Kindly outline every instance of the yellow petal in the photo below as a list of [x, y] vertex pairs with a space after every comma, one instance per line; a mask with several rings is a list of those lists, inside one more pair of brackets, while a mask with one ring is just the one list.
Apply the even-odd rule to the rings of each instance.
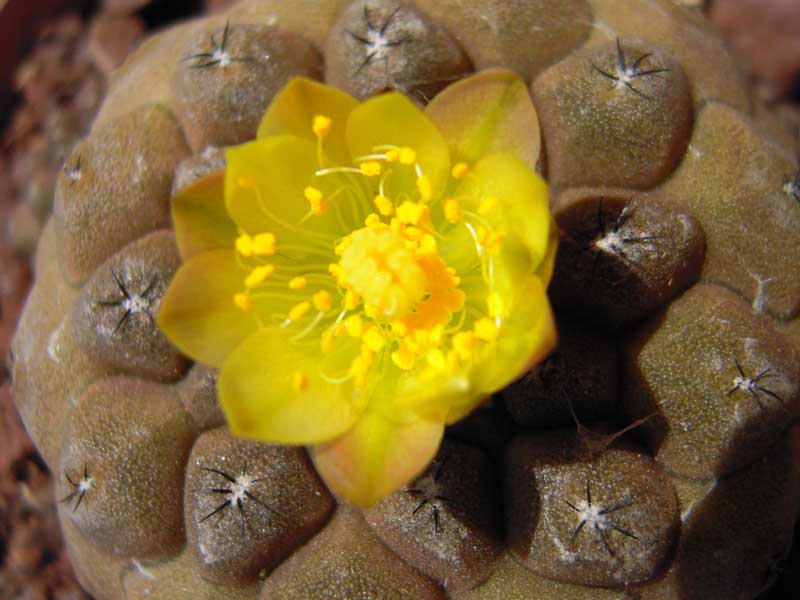
[[220, 170], [199, 179], [181, 190], [172, 200], [172, 218], [178, 247], [181, 257], [186, 260], [199, 253], [211, 250], [230, 248], [236, 235], [236, 227], [225, 209], [224, 190], [225, 171]]
[[480, 360], [474, 364], [470, 374], [471, 388], [479, 399], [500, 390], [550, 354], [557, 344], [557, 336], [555, 322], [543, 284], [536, 275], [529, 275], [521, 284], [508, 317], [503, 321], [496, 340], [487, 352], [480, 354]]
[[191, 258], [180, 267], [161, 303], [158, 318], [158, 325], [173, 344], [184, 353], [193, 359], [210, 366], [219, 367], [230, 352], [259, 326], [253, 311], [244, 311], [235, 305], [233, 299], [236, 294], [242, 291], [242, 285], [247, 272], [238, 265], [233, 250], [217, 250], [200, 254]]
[[434, 98], [424, 111], [439, 128], [453, 153], [452, 160], [466, 161], [470, 165], [484, 156], [499, 152], [511, 152], [533, 169], [539, 159], [541, 148], [539, 121], [525, 82], [513, 72], [500, 69], [492, 69], [459, 81], [449, 86]]
[[[409, 100], [401, 94], [396, 92], [376, 96], [361, 104], [351, 112], [346, 129], [346, 137], [351, 156], [356, 157], [374, 154], [377, 146], [390, 145], [413, 150], [423, 175], [428, 178], [434, 198], [442, 193], [449, 173], [449, 151], [443, 138], [432, 122]], [[391, 163], [392, 175], [388, 180], [389, 197], [395, 197], [396, 193], [417, 189], [417, 173], [414, 166]]]
[[[309, 204], [306, 198], [306, 188], [313, 184], [327, 199], [342, 186], [342, 179], [337, 175], [313, 179], [313, 173], [319, 169], [314, 144], [297, 136], [285, 135], [265, 139], [228, 149], [226, 153], [227, 164], [225, 197], [228, 213], [241, 230], [250, 234], [272, 231], [277, 239], [277, 246], [288, 241], [302, 244], [316, 241], [326, 245], [331, 244], [335, 236], [346, 233], [337, 220], [338, 211], [329, 210], [320, 216], [309, 216]], [[353, 202], [346, 192], [338, 195], [336, 202]], [[241, 186], [242, 180], [248, 180], [253, 185]], [[357, 222], [346, 224], [357, 228]]]
[[[456, 196], [462, 198], [463, 209], [475, 212], [490, 199], [497, 199], [497, 207], [482, 216], [502, 238], [501, 247], [510, 249], [499, 260], [507, 262], [510, 285], [517, 278], [537, 269], [547, 253], [550, 242], [552, 220], [549, 209], [547, 183], [519, 159], [510, 154], [501, 153], [487, 156], [474, 165], [470, 176], [459, 186]], [[515, 256], [515, 252], [527, 254]]]
[[292, 134], [316, 143], [316, 138], [312, 130], [312, 123], [315, 116], [322, 115], [331, 119], [331, 131], [324, 139], [324, 150], [333, 162], [340, 164], [349, 164], [350, 160], [345, 141], [345, 128], [349, 114], [359, 104], [356, 100], [343, 91], [309, 79], [294, 77], [275, 97], [266, 112], [259, 127], [257, 137], [262, 138], [275, 135]]
[[354, 427], [342, 436], [330, 442], [315, 446], [311, 453], [316, 467], [328, 486], [337, 494], [360, 506], [369, 506], [410, 482], [424, 470], [434, 457], [440, 444], [444, 429], [442, 424], [433, 421], [421, 420], [401, 423], [392, 421], [377, 412], [372, 412], [361, 415]]
[[288, 342], [285, 330], [275, 327], [269, 327], [259, 331], [248, 338], [230, 355], [223, 365], [219, 377], [219, 388], [220, 401], [232, 431], [237, 435], [266, 442], [285, 444], [313, 444], [329, 440], [347, 431], [354, 423], [356, 416], [352, 406], [353, 385], [346, 383], [333, 383], [323, 378], [321, 369], [326, 365], [320, 349], [315, 345], [299, 346]]

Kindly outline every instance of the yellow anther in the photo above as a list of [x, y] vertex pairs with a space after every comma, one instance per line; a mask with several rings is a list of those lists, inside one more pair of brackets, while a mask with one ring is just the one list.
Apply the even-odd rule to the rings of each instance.
[[319, 216], [324, 213], [327, 207], [327, 204], [324, 199], [321, 190], [312, 186], [305, 187], [304, 194], [305, 198], [309, 201], [311, 211], [314, 215]]
[[296, 305], [290, 310], [289, 315], [289, 319], [293, 321], [297, 321], [303, 318], [309, 311], [311, 307], [311, 302], [305, 301]]
[[370, 177], [375, 176], [379, 176], [382, 170], [381, 163], [377, 161], [363, 161], [359, 166], [361, 173], [366, 176]]
[[432, 184], [430, 180], [427, 176], [423, 175], [416, 180], [417, 188], [420, 194], [422, 199], [426, 201], [431, 199], [433, 191], [432, 188]]
[[276, 248], [276, 239], [273, 233], [260, 233], [252, 237], [252, 253], [256, 256], [261, 256], [274, 255]]
[[429, 207], [423, 204], [409, 201], [403, 201], [397, 208], [397, 218], [401, 223], [417, 225], [426, 221], [429, 214]]
[[490, 232], [485, 228], [481, 226], [478, 229], [477, 233], [478, 241], [485, 250], [491, 254], [497, 254], [500, 250], [502, 246], [502, 241], [503, 235], [495, 232]]
[[298, 392], [302, 392], [308, 389], [309, 385], [309, 379], [307, 375], [302, 371], [298, 370], [293, 373], [292, 380], [292, 384], [294, 389]]
[[452, 341], [453, 347], [459, 358], [463, 360], [468, 360], [472, 355], [477, 343], [476, 335], [470, 331], [464, 331], [455, 334]]
[[398, 151], [398, 161], [400, 164], [409, 165], [415, 164], [417, 156], [415, 150], [409, 147], [401, 147]]
[[251, 177], [244, 176], [240, 176], [237, 180], [237, 185], [243, 189], [253, 189], [255, 186], [255, 180]]
[[404, 322], [400, 321], [394, 321], [391, 325], [391, 330], [394, 335], [401, 337], [405, 337], [408, 332], [408, 328]]
[[328, 291], [324, 290], [320, 290], [313, 295], [312, 299], [314, 306], [317, 310], [321, 312], [325, 312], [329, 310], [332, 306], [332, 296]]
[[386, 216], [391, 216], [394, 211], [394, 207], [392, 201], [387, 197], [383, 195], [376, 195], [374, 199], [374, 203], [376, 207], [379, 211], [381, 215]]
[[446, 367], [446, 363], [444, 354], [441, 350], [437, 349], [433, 349], [428, 351], [426, 355], [426, 359], [428, 364], [435, 369], [440, 371], [444, 371]]
[[320, 342], [322, 351], [327, 353], [333, 349], [335, 340], [333, 334], [327, 333], [322, 335]]
[[359, 388], [365, 387], [367, 380], [367, 375], [371, 362], [371, 358], [366, 358], [363, 354], [355, 358], [351, 364], [349, 371], [353, 378], [354, 385]]
[[374, 319], [378, 317], [378, 312], [377, 307], [369, 303], [365, 303], [364, 308], [365, 315], [370, 318]]
[[478, 210], [479, 214], [484, 215], [484, 216], [490, 213], [498, 205], [499, 201], [497, 197], [491, 196], [484, 199], [480, 204]]
[[245, 292], [241, 292], [234, 294], [233, 299], [235, 306], [244, 311], [247, 311], [253, 308], [254, 302], [252, 296]]
[[332, 124], [332, 120], [329, 116], [321, 115], [315, 115], [312, 120], [312, 130], [316, 136], [321, 138], [327, 136], [330, 132]]
[[447, 221], [453, 224], [457, 224], [463, 220], [463, 211], [459, 202], [454, 199], [446, 199], [443, 204], [444, 215]]
[[487, 342], [495, 340], [497, 338], [499, 331], [497, 327], [493, 321], [485, 317], [478, 320], [474, 323], [474, 331], [476, 336], [480, 339]]
[[413, 368], [415, 360], [415, 354], [409, 350], [404, 345], [400, 345], [396, 351], [392, 352], [391, 356], [392, 360], [400, 369], [409, 370]]
[[307, 279], [303, 276], [298, 276], [293, 278], [289, 281], [288, 286], [292, 290], [301, 290], [305, 288], [307, 284]]
[[491, 254], [498, 254], [502, 247], [502, 243], [503, 235], [498, 233], [490, 233], [487, 237], [484, 245], [487, 251]]
[[385, 154], [385, 158], [387, 162], [397, 162], [399, 158], [400, 152], [400, 148], [393, 148], [388, 150], [387, 150]]
[[443, 341], [444, 331], [444, 326], [440, 324], [435, 326], [430, 330], [429, 335], [429, 340], [431, 344], [438, 345]]
[[244, 257], [248, 257], [252, 256], [253, 252], [253, 242], [252, 237], [246, 234], [242, 234], [236, 238], [235, 243], [235, 247], [237, 252]]
[[428, 234], [424, 234], [421, 239], [419, 246], [416, 252], [419, 255], [434, 254], [438, 254], [438, 249], [436, 239], [432, 235]]
[[491, 292], [487, 297], [487, 305], [489, 316], [492, 317], [502, 316], [503, 312], [503, 302], [501, 296], [496, 292]]
[[373, 228], [380, 227], [383, 223], [379, 215], [374, 213], [370, 213], [365, 220], [365, 226], [369, 228]]
[[358, 338], [362, 337], [364, 328], [362, 318], [358, 315], [352, 315], [344, 321], [346, 331], [351, 337]]
[[[417, 227], [411, 226], [405, 227], [404, 234], [408, 239], [417, 241], [422, 239], [425, 234], [422, 230]], [[414, 247], [417, 248], [416, 244]]]
[[464, 162], [458, 162], [452, 167], [451, 172], [452, 177], [456, 179], [461, 179], [465, 177], [469, 172], [469, 165]]
[[275, 269], [274, 265], [269, 264], [256, 267], [247, 275], [244, 281], [245, 287], [250, 288], [256, 287], [265, 281], [270, 276], [274, 273]]
[[366, 330], [363, 336], [363, 343], [373, 352], [378, 352], [385, 346], [385, 340], [379, 328], [374, 326]]
[[349, 311], [355, 309], [358, 305], [360, 301], [358, 294], [352, 290], [347, 290], [345, 297], [344, 303], [345, 309]]

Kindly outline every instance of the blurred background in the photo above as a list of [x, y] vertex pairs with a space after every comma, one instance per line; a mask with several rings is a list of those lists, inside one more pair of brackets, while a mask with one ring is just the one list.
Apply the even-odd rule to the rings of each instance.
[[[148, 33], [183, 18], [223, 8], [235, 0], [0, 0], [0, 366], [8, 352], [10, 340], [30, 282], [30, 260], [40, 231], [50, 211], [55, 180], [64, 157], [87, 130], [105, 92], [109, 76]], [[26, 435], [10, 397], [6, 371], [0, 370], [0, 600], [60, 600], [89, 598], [76, 583], [68, 559], [63, 552], [54, 507], [51, 475]], [[795, 116], [795, 139], [800, 140], [800, 29], [800, 0], [671, 0], [691, 10], [704, 11], [726, 39], [750, 78], [754, 103]], [[795, 550], [777, 574], [778, 582], [767, 597], [771, 600], [800, 599], [800, 560], [796, 542]]]

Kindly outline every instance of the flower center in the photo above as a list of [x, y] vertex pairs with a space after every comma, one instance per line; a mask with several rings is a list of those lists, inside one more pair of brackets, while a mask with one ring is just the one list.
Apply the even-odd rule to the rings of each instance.
[[428, 279], [411, 249], [407, 247], [405, 238], [387, 227], [367, 227], [353, 232], [350, 243], [342, 254], [340, 262], [345, 287], [352, 290], [364, 299], [365, 304], [373, 307], [376, 315], [385, 319], [401, 318], [409, 314], [428, 291]]

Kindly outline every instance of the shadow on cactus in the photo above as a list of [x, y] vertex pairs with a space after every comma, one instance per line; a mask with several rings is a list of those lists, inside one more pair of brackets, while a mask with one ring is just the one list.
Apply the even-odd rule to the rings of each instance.
[[159, 325], [177, 347], [199, 362], [220, 368], [219, 397], [233, 432], [244, 437], [283, 444], [310, 445], [317, 469], [335, 492], [360, 505], [370, 505], [414, 479], [435, 457], [446, 425], [454, 423], [549, 353], [555, 345], [555, 326], [545, 291], [553, 270], [557, 232], [548, 209], [547, 184], [532, 170], [538, 158], [538, 121], [523, 81], [508, 71], [488, 71], [450, 86], [422, 112], [400, 92], [377, 96], [360, 104], [344, 92], [298, 77], [276, 96], [263, 118], [256, 141], [226, 150], [227, 171], [206, 176], [182, 191], [173, 201], [173, 220], [183, 263], [167, 292], [158, 317]]

